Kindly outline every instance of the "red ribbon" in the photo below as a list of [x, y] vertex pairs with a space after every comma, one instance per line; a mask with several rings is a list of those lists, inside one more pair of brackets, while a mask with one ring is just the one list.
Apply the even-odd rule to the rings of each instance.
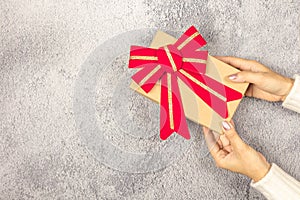
[[160, 110], [160, 135], [161, 139], [165, 140], [174, 132], [176, 132], [188, 140], [190, 136], [181, 100], [178, 82], [178, 78], [182, 81], [198, 96], [219, 115], [224, 118], [228, 117], [227, 101], [228, 102], [242, 98], [242, 94], [205, 75], [206, 69], [206, 62], [208, 55], [208, 51], [199, 49], [207, 44], [193, 25], [173, 44], [165, 46], [158, 49], [149, 48], [137, 46], [131, 46], [130, 55], [129, 68], [142, 68], [131, 78], [147, 93], [152, 89], [159, 80], [161, 85]]

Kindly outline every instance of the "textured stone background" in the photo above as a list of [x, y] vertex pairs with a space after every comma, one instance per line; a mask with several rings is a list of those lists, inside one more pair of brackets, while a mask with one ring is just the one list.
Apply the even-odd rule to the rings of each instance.
[[[0, 7], [0, 77], [0, 109], [1, 113], [0, 118], [0, 199], [263, 199], [262, 195], [249, 187], [250, 180], [246, 177], [216, 168], [210, 156], [202, 158], [194, 145], [170, 166], [157, 172], [138, 174], [120, 172], [102, 165], [88, 152], [77, 131], [74, 118], [73, 105], [74, 84], [83, 63], [95, 48], [108, 39], [123, 32], [135, 29], [149, 27], [181, 31], [193, 24], [198, 27], [208, 42], [211, 54], [239, 56], [258, 60], [280, 73], [289, 76], [300, 72], [299, 61], [300, 48], [299, 43], [299, 20], [300, 4], [295, 0], [277, 1], [273, 0], [255, 1], [246, 0], [228, 1], [219, 0], [157, 1], [102, 0], [82, 1], [77, 0], [69, 1], [8, 1], [0, 0]], [[264, 154], [270, 162], [274, 162], [300, 180], [300, 142], [299, 125], [300, 115], [282, 108], [280, 103], [270, 103], [245, 97], [235, 116], [238, 131], [244, 140]]]

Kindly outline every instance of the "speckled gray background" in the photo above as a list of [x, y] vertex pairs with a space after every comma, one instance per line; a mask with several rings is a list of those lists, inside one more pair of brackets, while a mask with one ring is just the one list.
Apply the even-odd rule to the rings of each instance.
[[[192, 24], [198, 27], [208, 42], [211, 54], [239, 56], [258, 60], [280, 73], [290, 76], [300, 71], [299, 20], [300, 4], [295, 0], [277, 1], [273, 0], [255, 1], [246, 0], [228, 1], [220, 0], [178, 1], [131, 1], [127, 0], [77, 1], [5, 1], [1, 0], [0, 5], [0, 74], [1, 78], [0, 91], [0, 131], [0, 199], [221, 199], [264, 199], [261, 195], [249, 186], [250, 181], [247, 177], [216, 168], [210, 156], [204, 157], [200, 156], [197, 146], [193, 145], [173, 164], [157, 172], [137, 174], [121, 172], [107, 167], [99, 162], [89, 153], [76, 128], [73, 106], [74, 94], [74, 86], [82, 65], [94, 49], [111, 37], [130, 30], [151, 27], [169, 30], [182, 31]], [[245, 97], [235, 116], [238, 131], [244, 140], [264, 154], [270, 162], [274, 162], [300, 180], [299, 154], [300, 150], [300, 115], [282, 108], [280, 103], [270, 103]]]

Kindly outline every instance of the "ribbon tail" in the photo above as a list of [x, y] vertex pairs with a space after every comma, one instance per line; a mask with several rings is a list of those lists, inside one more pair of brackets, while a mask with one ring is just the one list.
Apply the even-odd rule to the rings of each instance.
[[[223, 118], [227, 118], [228, 116], [228, 109], [227, 102], [231, 100], [227, 98], [234, 93], [228, 93], [228, 91], [233, 92], [232, 89], [216, 81], [205, 75], [201, 74], [188, 73], [188, 72], [184, 70], [180, 70], [180, 73], [178, 73], [178, 76], [184, 81], [186, 85], [192, 89], [195, 93], [198, 96], [211, 108], [218, 114]], [[242, 95], [236, 91], [234, 98], [235, 99], [239, 97], [240, 97], [241, 99]]]
[[165, 140], [174, 132], [175, 132], [187, 139], [190, 139], [190, 136], [187, 124], [181, 99], [176, 75], [168, 73], [162, 76], [161, 83], [161, 95], [160, 106], [161, 104], [160, 113], [160, 128], [161, 126], [160, 135], [161, 139]]

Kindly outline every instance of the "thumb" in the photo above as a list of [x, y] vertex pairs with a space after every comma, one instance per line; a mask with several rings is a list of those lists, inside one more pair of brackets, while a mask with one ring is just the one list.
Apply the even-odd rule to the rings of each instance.
[[264, 78], [264, 76], [263, 72], [258, 72], [246, 71], [242, 71], [235, 74], [233, 74], [229, 76], [228, 77], [229, 80], [235, 82], [245, 82], [252, 83], [256, 85], [259, 85]]
[[230, 123], [226, 121], [224, 121], [222, 122], [223, 130], [224, 132], [231, 145], [235, 148], [237, 147], [239, 148], [243, 146], [244, 146], [245, 143], [243, 141], [239, 136], [237, 132], [235, 130], [233, 124]]

